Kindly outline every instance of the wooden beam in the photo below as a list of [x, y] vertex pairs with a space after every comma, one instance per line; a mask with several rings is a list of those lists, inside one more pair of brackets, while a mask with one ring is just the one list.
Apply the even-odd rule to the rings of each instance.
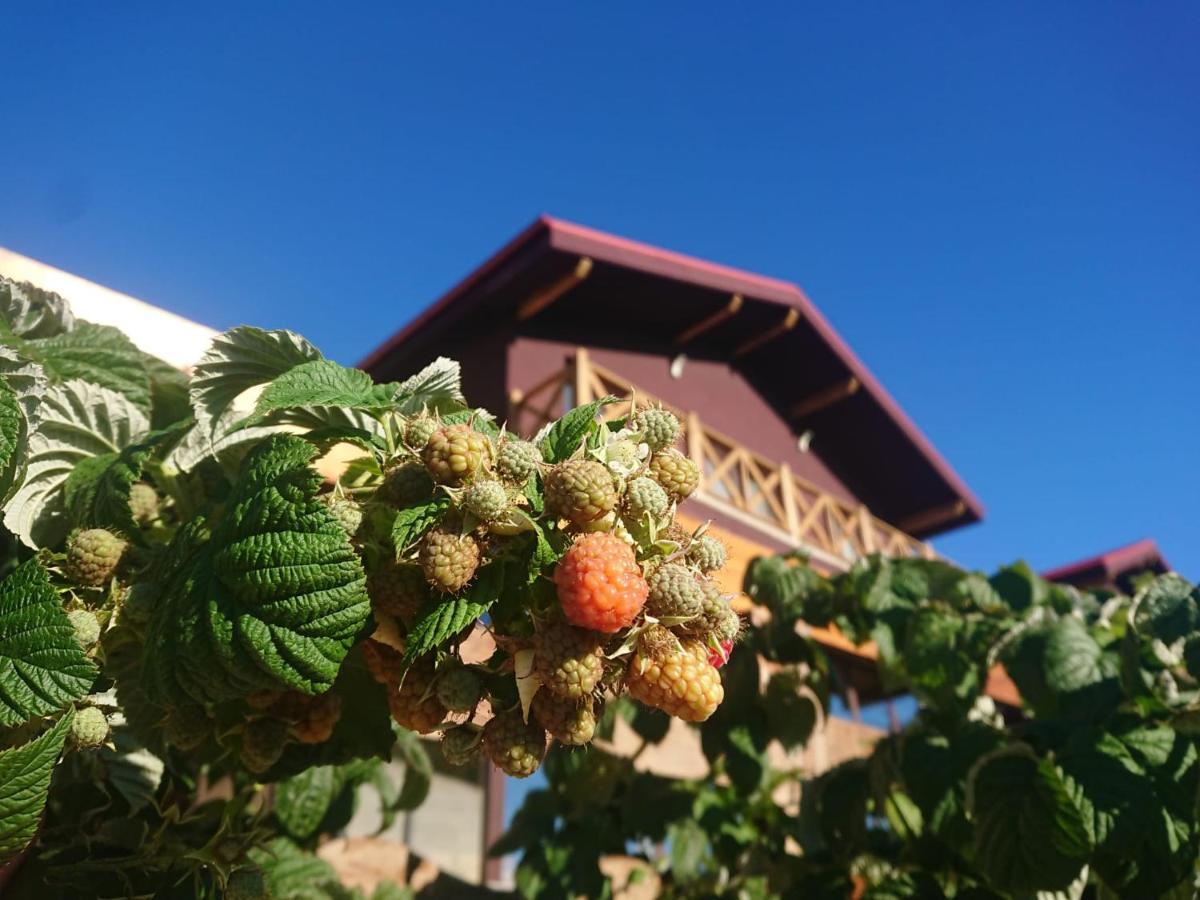
[[787, 313], [781, 321], [761, 334], [744, 342], [735, 349], [733, 356], [740, 357], [754, 350], [773, 339], [793, 329], [799, 320], [799, 311], [790, 308]]
[[910, 534], [932, 527], [962, 515], [967, 511], [967, 504], [962, 500], [957, 500], [950, 503], [929, 509], [901, 520], [894, 525], [899, 529]]
[[703, 333], [710, 330], [719, 324], [730, 318], [740, 310], [745, 302], [742, 294], [734, 294], [722, 308], [681, 332], [674, 339], [673, 344], [677, 347], [687, 344]]
[[581, 257], [572, 271], [523, 301], [519, 306], [517, 312], [517, 321], [525, 321], [548, 307], [581, 282], [589, 275], [593, 267], [593, 260], [588, 257]]
[[826, 387], [817, 391], [795, 404], [790, 411], [791, 418], [802, 419], [856, 394], [861, 388], [861, 383], [856, 377], [852, 376], [844, 380]]

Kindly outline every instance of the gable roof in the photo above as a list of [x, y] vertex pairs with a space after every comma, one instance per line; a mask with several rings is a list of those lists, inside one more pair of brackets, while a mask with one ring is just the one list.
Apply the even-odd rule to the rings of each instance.
[[[422, 357], [449, 330], [483, 314], [489, 323], [521, 321], [521, 332], [601, 346], [612, 345], [672, 356], [678, 353], [726, 362], [753, 384], [798, 435], [811, 430], [815, 451], [875, 514], [919, 538], [980, 520], [984, 510], [976, 497], [797, 285], [676, 253], [543, 215], [431, 306], [369, 354], [359, 365], [370, 372], [386, 360]], [[538, 298], [552, 297], [545, 305], [529, 304]]]
[[1144, 539], [1044, 572], [1043, 576], [1046, 580], [1070, 584], [1080, 588], [1116, 585], [1128, 591], [1130, 578], [1148, 571], [1157, 574], [1165, 574], [1170, 568], [1153, 539]]

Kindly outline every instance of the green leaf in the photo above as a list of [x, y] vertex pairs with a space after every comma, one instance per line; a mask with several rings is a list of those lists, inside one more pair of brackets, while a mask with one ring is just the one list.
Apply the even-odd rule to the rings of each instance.
[[501, 565], [493, 563], [482, 567], [477, 573], [473, 582], [461, 594], [433, 601], [424, 608], [409, 631], [407, 647], [402, 663], [405, 669], [426, 653], [434, 649], [472, 624], [489, 609], [499, 597], [503, 588], [504, 570]]
[[24, 849], [36, 835], [45, 805], [52, 773], [61, 754], [74, 714], [73, 710], [68, 710], [55, 726], [29, 743], [0, 752], [0, 859], [8, 858]]
[[1169, 644], [1194, 632], [1200, 624], [1200, 610], [1194, 589], [1185, 579], [1173, 572], [1157, 577], [1137, 599], [1133, 616], [1134, 627], [1141, 633], [1150, 635]]
[[249, 859], [263, 870], [272, 900], [330, 900], [332, 887], [340, 884], [337, 874], [329, 864], [315, 855], [303, 850], [287, 838], [281, 836], [272, 840], [265, 846], [252, 848], [249, 852]]
[[267, 331], [249, 326], [241, 326], [215, 336], [210, 348], [196, 365], [191, 382], [191, 399], [198, 420], [213, 427], [231, 407], [238, 396], [251, 388], [267, 384], [296, 366], [322, 358], [320, 352], [304, 338], [292, 332], [283, 330]]
[[125, 334], [115, 327], [81, 322], [73, 330], [50, 337], [29, 340], [20, 348], [43, 366], [47, 374], [55, 381], [81, 380], [120, 393], [145, 414], [149, 414], [151, 407], [150, 382], [142, 353]]
[[969, 786], [969, 806], [976, 823], [974, 861], [993, 887], [1008, 891], [1060, 890], [1069, 886], [1079, 874], [1091, 849], [1081, 812], [1072, 799], [1058, 770], [1048, 760], [1039, 760], [1019, 744], [984, 759], [974, 771]]
[[433, 765], [423, 742], [415, 733], [399, 727], [395, 733], [395, 741], [394, 754], [406, 765], [401, 788], [392, 808], [401, 811], [416, 809], [424, 802], [430, 791], [433, 774]]
[[391, 537], [397, 556], [417, 542], [424, 534], [441, 520], [452, 506], [447, 496], [440, 494], [433, 498], [417, 505], [403, 508], [397, 511], [392, 524]]
[[771, 733], [787, 751], [805, 745], [813, 731], [817, 720], [817, 708], [812, 696], [803, 690], [803, 679], [794, 670], [782, 670], [773, 675], [768, 683], [765, 698], [767, 718]]
[[243, 424], [257, 424], [271, 412], [303, 407], [348, 407], [362, 409], [384, 409], [389, 407], [397, 385], [376, 385], [369, 374], [361, 370], [348, 368], [326, 359], [317, 359], [295, 366], [273, 380], [258, 398], [253, 415], [247, 418]]
[[398, 411], [404, 414], [415, 414], [424, 410], [449, 412], [465, 404], [461, 386], [461, 372], [459, 363], [444, 357], [439, 357], [426, 367], [403, 382], [396, 388], [392, 399]]
[[26, 339], [50, 337], [74, 329], [76, 323], [68, 302], [59, 295], [39, 288], [27, 282], [18, 282], [0, 275], [0, 318], [11, 334]]
[[619, 401], [616, 397], [607, 396], [598, 400], [570, 410], [550, 427], [540, 444], [545, 460], [550, 463], [561, 462], [571, 457], [579, 448], [586, 437], [596, 425], [596, 416], [603, 407]]
[[22, 458], [20, 451], [28, 436], [24, 418], [17, 396], [6, 381], [0, 380], [0, 498], [6, 497], [20, 473]]
[[189, 394], [189, 378], [183, 372], [158, 357], [143, 352], [142, 357], [150, 382], [151, 408], [151, 426], [155, 429], [162, 429], [191, 417], [192, 412]]
[[28, 460], [24, 480], [5, 508], [5, 525], [33, 548], [55, 544], [65, 536], [67, 525], [62, 487], [76, 466], [88, 458], [116, 454], [145, 437], [149, 428], [147, 417], [122, 394], [81, 381], [70, 381], [47, 389], [40, 405], [40, 420], [28, 443]]
[[699, 823], [690, 818], [684, 818], [672, 824], [668, 830], [668, 842], [670, 846], [670, 858], [671, 874], [678, 883], [687, 884], [700, 876], [709, 850], [707, 835]]
[[279, 783], [275, 803], [275, 811], [285, 831], [293, 838], [303, 840], [315, 834], [341, 786], [334, 767], [326, 765], [312, 768]]
[[88, 694], [97, 671], [83, 653], [46, 573], [35, 558], [20, 565], [0, 583], [0, 725], [9, 726], [19, 724], [32, 717], [53, 713]]
[[155, 432], [115, 453], [107, 454], [82, 460], [69, 475], [64, 485], [64, 501], [71, 523], [77, 527], [100, 527], [109, 528], [129, 536], [137, 536], [138, 528], [129, 505], [130, 492], [133, 485], [141, 476], [143, 469], [157, 447], [178, 435], [177, 428]]
[[1024, 561], [1020, 561], [1010, 566], [1004, 567], [989, 579], [990, 585], [1009, 607], [1015, 611], [1020, 612], [1043, 602], [1047, 593], [1047, 583], [1040, 579]]
[[100, 752], [100, 758], [104, 765], [109, 782], [119, 791], [134, 812], [143, 808], [153, 801], [165, 770], [164, 762], [141, 744], [120, 712], [110, 717], [113, 747], [104, 747]]

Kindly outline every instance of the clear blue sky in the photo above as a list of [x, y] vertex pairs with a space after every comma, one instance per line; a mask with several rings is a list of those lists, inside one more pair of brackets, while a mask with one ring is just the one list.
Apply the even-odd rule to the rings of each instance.
[[1180, 570], [1200, 577], [1200, 453], [1200, 6], [1193, 4], [855, 4], [855, 12], [765, 4], [504, 4], [324, 4], [295, 2], [172, 12], [157, 4], [5, 4], [0, 147], [0, 243], [221, 328], [247, 321], [302, 330], [338, 360], [353, 362], [541, 211], [800, 283], [985, 502], [988, 520], [938, 544], [962, 563], [988, 568], [1022, 554], [1040, 568], [1151, 535]]

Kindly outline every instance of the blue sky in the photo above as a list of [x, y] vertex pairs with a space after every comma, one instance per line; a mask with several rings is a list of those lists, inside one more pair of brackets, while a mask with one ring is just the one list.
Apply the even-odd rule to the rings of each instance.
[[986, 568], [1022, 555], [1041, 568], [1150, 535], [1184, 573], [1199, 577], [1200, 313], [1200, 6], [1193, 4], [876, 4], [802, 10], [800, 4], [508, 4], [382, 5], [294, 3], [165, 10], [160, 4], [10, 4], [4, 13], [5, 59], [0, 91], [6, 131], [0, 146], [0, 244], [223, 328], [247, 321], [302, 330], [339, 361], [353, 362], [541, 211], [800, 283], [988, 506], [987, 522], [941, 540], [940, 549], [966, 564]]

